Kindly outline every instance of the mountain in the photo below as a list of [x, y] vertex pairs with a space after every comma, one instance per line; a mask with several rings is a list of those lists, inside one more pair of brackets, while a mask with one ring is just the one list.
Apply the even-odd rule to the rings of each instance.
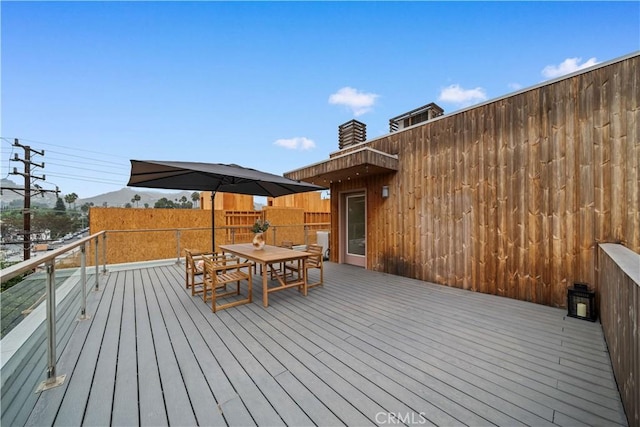
[[187, 201], [192, 201], [191, 195], [194, 191], [168, 192], [140, 190], [136, 189], [124, 188], [120, 190], [106, 193], [89, 198], [80, 198], [75, 202], [76, 206], [81, 206], [87, 203], [93, 203], [93, 205], [99, 207], [105, 205], [109, 207], [124, 207], [127, 203], [131, 203], [134, 207], [137, 204], [132, 201], [135, 195], [139, 195], [141, 199], [136, 203], [141, 207], [146, 203], [151, 207], [159, 200], [163, 198], [173, 201], [180, 200], [183, 196], [187, 198]]
[[[105, 193], [89, 198], [80, 198], [76, 200], [75, 205], [78, 208], [86, 203], [93, 203], [93, 206], [99, 207], [103, 206], [114, 207], [124, 207], [127, 203], [131, 203], [135, 208], [136, 204], [132, 200], [136, 194], [140, 196], [139, 207], [144, 207], [145, 202], [152, 208], [159, 199], [166, 198], [171, 201], [179, 200], [184, 196], [189, 201], [193, 202], [191, 195], [194, 191], [169, 192], [133, 189], [129, 188], [122, 188], [121, 190]], [[3, 178], [0, 185], [2, 192], [0, 195], [0, 205], [4, 207], [9, 205], [11, 202], [20, 201], [20, 206], [22, 206], [23, 193], [18, 194], [10, 190], [12, 188], [19, 189], [23, 187], [8, 179]], [[41, 205], [52, 208], [56, 205], [56, 197], [55, 193], [45, 193], [43, 197], [39, 195], [32, 198], [32, 206]], [[261, 210], [264, 204], [257, 201], [254, 201], [254, 210]], [[64, 193], [60, 193], [60, 197], [64, 197]]]
[[[140, 200], [138, 206], [143, 207], [146, 202], [151, 208], [159, 199], [164, 198], [173, 201], [179, 200], [184, 196], [187, 200], [192, 202], [191, 195], [193, 191], [170, 192], [141, 190], [137, 189], [124, 188], [120, 190], [106, 193], [88, 198], [80, 198], [75, 201], [76, 208], [86, 203], [91, 203], [95, 206], [123, 207], [130, 202], [133, 206], [137, 205], [131, 201], [136, 194], [140, 196]], [[13, 206], [17, 204], [22, 207], [23, 191], [11, 191], [11, 189], [21, 190], [23, 187], [9, 179], [3, 178], [0, 184], [1, 191], [0, 198], [0, 205], [4, 207], [14, 202]], [[43, 205], [50, 208], [54, 207], [57, 199], [55, 193], [48, 192], [43, 195], [38, 195], [31, 198], [32, 206]], [[63, 198], [65, 193], [60, 193], [59, 196]]]
[[[14, 202], [13, 206], [22, 206], [23, 194], [23, 184], [17, 184], [10, 179], [2, 178], [0, 184], [0, 206], [4, 207], [8, 206], [11, 202]], [[47, 192], [32, 197], [32, 206], [42, 205], [40, 206], [54, 207], [57, 199], [55, 193]], [[37, 189], [34, 186], [33, 190]], [[12, 191], [13, 188], [17, 191]]]

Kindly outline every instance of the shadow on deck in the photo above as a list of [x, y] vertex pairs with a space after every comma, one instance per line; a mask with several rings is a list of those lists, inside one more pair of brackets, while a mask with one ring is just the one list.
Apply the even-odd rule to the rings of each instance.
[[68, 344], [60, 354], [58, 373], [67, 375], [63, 386], [41, 393], [3, 423], [37, 425], [295, 425], [536, 425], [627, 425], [600, 324], [566, 317], [565, 310], [455, 289], [344, 265], [325, 263], [325, 286], [311, 289], [305, 298], [294, 289], [270, 294], [268, 309], [261, 305], [260, 277], [254, 278], [254, 303], [214, 313], [197, 297], [192, 297], [184, 287], [184, 270], [180, 264], [108, 272], [98, 292], [90, 292], [90, 320], [78, 323]]

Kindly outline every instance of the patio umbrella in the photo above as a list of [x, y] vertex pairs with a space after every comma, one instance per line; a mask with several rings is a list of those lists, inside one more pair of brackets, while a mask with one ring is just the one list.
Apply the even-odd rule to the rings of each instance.
[[323, 187], [304, 182], [291, 180], [282, 176], [259, 171], [234, 164], [224, 164], [193, 162], [171, 161], [131, 160], [131, 175], [127, 186], [137, 187], [207, 191], [212, 191], [212, 249], [215, 253], [215, 221], [213, 201], [216, 192], [222, 192], [251, 195], [275, 197], [292, 194], [326, 189]]

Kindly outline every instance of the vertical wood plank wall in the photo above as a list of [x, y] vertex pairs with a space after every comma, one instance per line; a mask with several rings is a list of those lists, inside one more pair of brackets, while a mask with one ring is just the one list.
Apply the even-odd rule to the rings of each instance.
[[[565, 306], [566, 289], [575, 282], [585, 282], [595, 287], [595, 255], [598, 242], [619, 242], [635, 251], [640, 252], [640, 149], [639, 134], [640, 112], [640, 58], [636, 55], [621, 61], [416, 126], [367, 142], [369, 147], [399, 156], [400, 168], [396, 173], [332, 183], [332, 213], [338, 213], [339, 193], [359, 188], [367, 188], [367, 268], [462, 288], [555, 306]], [[332, 222], [332, 261], [339, 261], [338, 218]], [[389, 199], [381, 199], [381, 185], [390, 185]]]
[[600, 317], [612, 364], [621, 397], [630, 426], [640, 426], [640, 282], [640, 256], [619, 245], [603, 244], [598, 247], [598, 261], [597, 278], [600, 288]]

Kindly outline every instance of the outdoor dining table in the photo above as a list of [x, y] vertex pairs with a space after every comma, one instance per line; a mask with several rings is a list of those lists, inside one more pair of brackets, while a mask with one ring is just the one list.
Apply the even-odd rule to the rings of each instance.
[[[303, 295], [307, 297], [307, 279], [306, 270], [304, 266], [308, 257], [313, 255], [307, 252], [269, 245], [264, 245], [263, 249], [257, 249], [251, 243], [220, 245], [218, 246], [224, 253], [228, 253], [254, 262], [262, 267], [263, 306], [268, 308], [268, 294], [272, 292], [278, 291], [295, 287], [302, 288]], [[291, 261], [298, 261], [303, 263], [302, 273], [301, 276], [292, 281], [287, 282], [283, 270], [281, 275], [273, 267], [273, 265]], [[268, 268], [278, 281], [279, 287], [268, 287]]]

